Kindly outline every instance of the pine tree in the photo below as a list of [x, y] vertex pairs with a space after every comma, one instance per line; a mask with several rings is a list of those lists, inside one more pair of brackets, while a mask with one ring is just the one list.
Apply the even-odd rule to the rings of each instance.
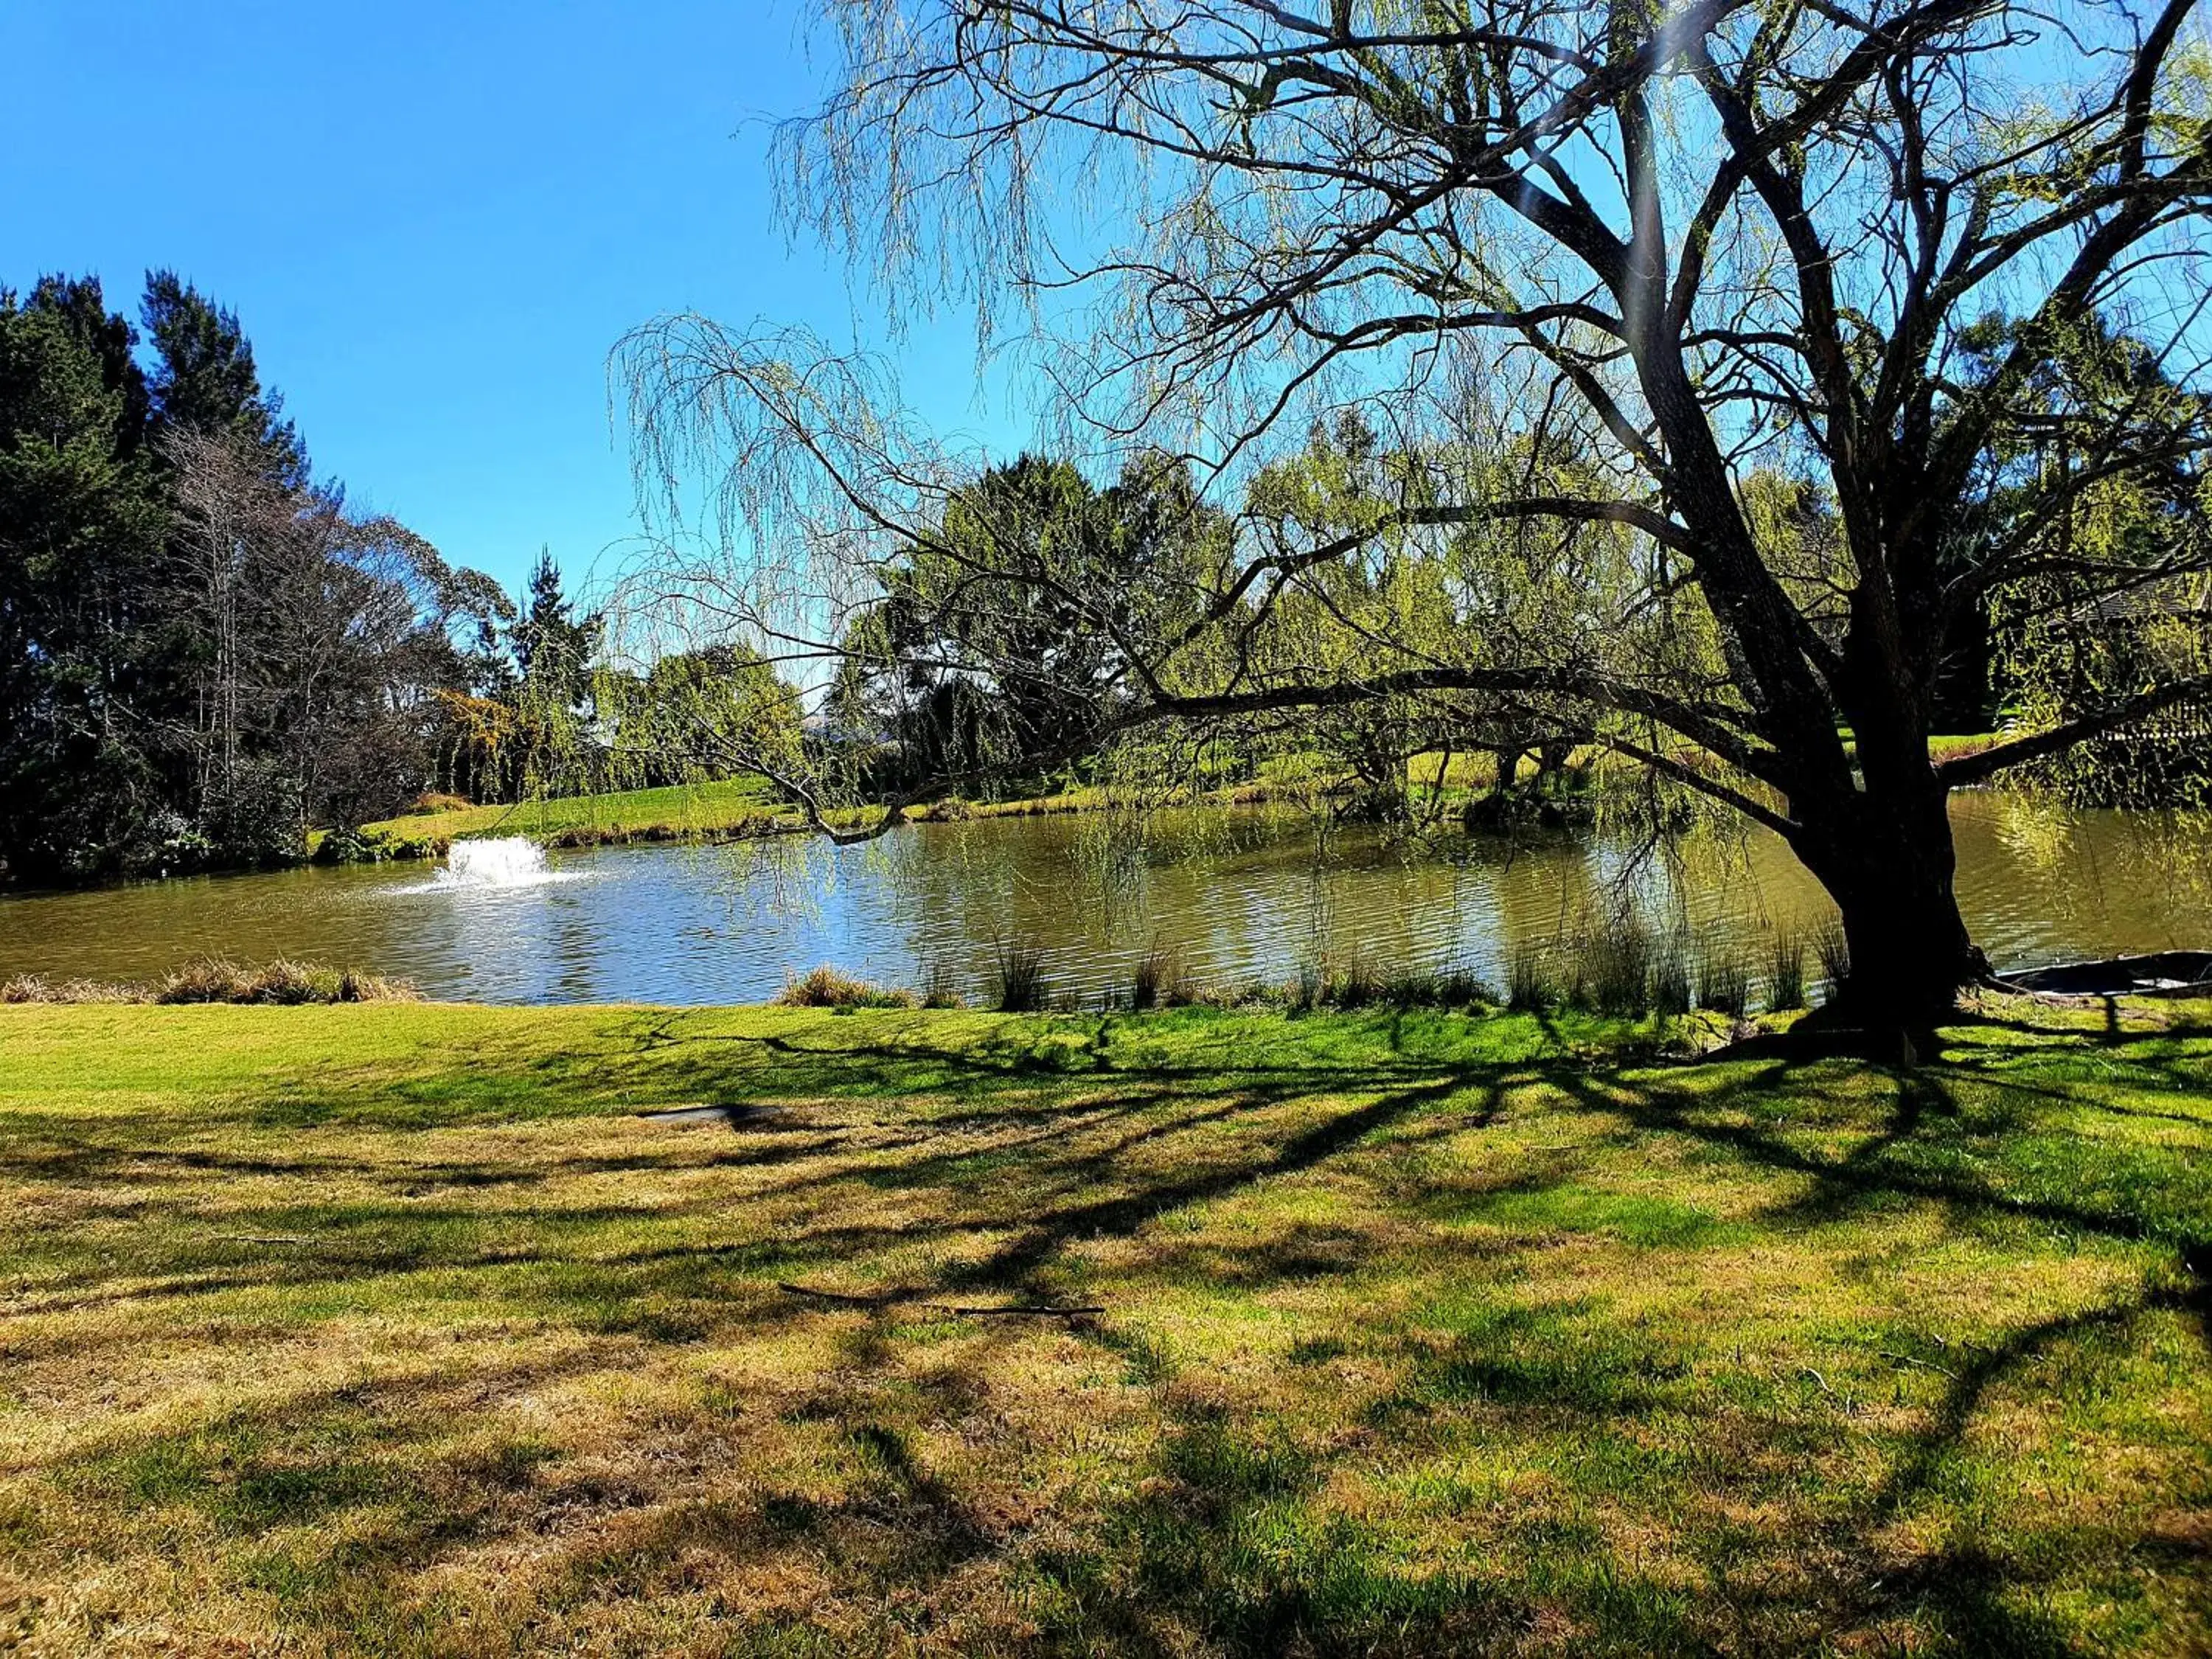
[[309, 460], [294, 423], [282, 417], [282, 397], [262, 387], [252, 345], [233, 311], [216, 304], [173, 271], [149, 271], [142, 310], [143, 323], [159, 359], [151, 383], [155, 434], [178, 428], [210, 437], [228, 435], [246, 447], [272, 481], [291, 489], [308, 483]]
[[128, 320], [107, 312], [98, 280], [46, 277], [24, 302], [0, 289], [0, 861], [13, 876], [89, 873], [134, 861], [131, 842], [147, 838], [162, 797], [160, 763], [146, 709], [160, 696], [168, 646], [161, 626], [159, 566], [168, 518], [144, 442], [148, 392], [130, 355], [134, 338]]

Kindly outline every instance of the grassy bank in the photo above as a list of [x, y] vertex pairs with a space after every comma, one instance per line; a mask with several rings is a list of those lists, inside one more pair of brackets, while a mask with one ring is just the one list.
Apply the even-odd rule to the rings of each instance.
[[[647, 842], [742, 840], [805, 832], [810, 828], [795, 809], [779, 803], [766, 785], [755, 780], [617, 792], [411, 814], [362, 825], [358, 834], [385, 857], [407, 859], [441, 855], [454, 840], [486, 836], [523, 836], [559, 848]], [[1102, 810], [1109, 802], [1107, 790], [1073, 787], [1049, 795], [994, 801], [945, 800], [915, 808], [910, 816], [924, 822], [1067, 814]], [[1257, 805], [1276, 799], [1285, 792], [1263, 782], [1209, 793], [1179, 792], [1171, 798], [1188, 804]], [[825, 815], [838, 828], [854, 828], [878, 816], [873, 808], [832, 811]], [[320, 846], [326, 833], [311, 836], [311, 852]]]
[[[411, 813], [362, 825], [358, 833], [364, 844], [387, 857], [414, 858], [441, 854], [453, 841], [473, 836], [515, 835], [556, 845], [591, 845], [635, 839], [716, 839], [780, 833], [800, 828], [797, 819], [778, 805], [769, 787], [758, 780], [743, 780]], [[311, 836], [311, 852], [319, 850], [324, 835]]]
[[[560, 847], [636, 841], [740, 839], [804, 831], [805, 824], [762, 780], [738, 780], [407, 814], [361, 826], [361, 832], [388, 856], [425, 857], [442, 854], [454, 839], [490, 835], [520, 835]], [[916, 817], [939, 820], [1079, 812], [1103, 809], [1110, 799], [1103, 788], [1077, 787], [1043, 795], [990, 802], [950, 800], [917, 810]], [[1485, 750], [1417, 756], [1407, 766], [1408, 787], [1454, 798], [1486, 792], [1496, 781], [1496, 758]], [[1180, 792], [1188, 804], [1254, 805], [1301, 795], [1316, 786], [1294, 766], [1285, 775], [1219, 790]], [[1975, 751], [1997, 740], [1994, 735], [1934, 738], [1930, 747], [1938, 760]], [[1601, 762], [1596, 750], [1578, 748], [1570, 765], [1579, 770]], [[842, 828], [864, 821], [866, 812], [832, 814]]]
[[0, 1007], [0, 1643], [36, 1652], [2201, 1652], [2212, 1639], [2212, 1040], [2167, 1007], [2062, 1030], [2050, 1015], [1958, 1028], [1942, 1060], [1903, 1075], [1839, 1063], [1669, 1061], [1594, 1018], [1183, 1012], [1142, 1018], [373, 1006], [292, 1008]]

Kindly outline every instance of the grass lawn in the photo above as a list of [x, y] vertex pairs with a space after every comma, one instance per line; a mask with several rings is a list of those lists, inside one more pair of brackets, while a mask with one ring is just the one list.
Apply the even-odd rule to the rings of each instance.
[[364, 831], [404, 836], [434, 836], [448, 837], [495, 834], [549, 836], [567, 830], [629, 832], [664, 826], [689, 834], [710, 834], [777, 810], [773, 791], [761, 780], [739, 780], [497, 805], [440, 812], [413, 814], [362, 826]]
[[[1578, 1019], [1185, 1012], [1142, 1017], [380, 1006], [0, 1008], [0, 1647], [36, 1653], [867, 1653], [2201, 1654], [2212, 1650], [2212, 1029], [2155, 1008], [2061, 1030], [2050, 1015], [1958, 1028], [1942, 1059], [1905, 1074], [1834, 1062], [1671, 1060]], [[740, 1109], [718, 1121], [640, 1116], [694, 1103]], [[1100, 1310], [1075, 1317], [965, 1311], [1020, 1305]]]

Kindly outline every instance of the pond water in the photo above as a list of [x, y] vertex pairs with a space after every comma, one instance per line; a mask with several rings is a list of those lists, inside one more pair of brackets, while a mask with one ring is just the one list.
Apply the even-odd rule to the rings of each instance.
[[[1622, 894], [1656, 925], [1759, 952], [1774, 927], [1808, 932], [1827, 911], [1818, 888], [1765, 831], [1735, 845], [1694, 842], [1680, 861], [1653, 861], [1594, 834], [1483, 845], [1456, 862], [1364, 832], [1334, 831], [1319, 848], [1304, 819], [1254, 811], [1165, 815], [1142, 838], [1106, 817], [1005, 818], [907, 828], [872, 846], [841, 849], [799, 838], [730, 847], [630, 847], [554, 854], [544, 866], [526, 848], [465, 854], [461, 870], [404, 865], [213, 878], [0, 900], [0, 978], [17, 974], [121, 979], [149, 976], [202, 953], [253, 963], [283, 956], [412, 978], [429, 996], [501, 1002], [754, 1002], [774, 995], [787, 975], [824, 963], [888, 983], [917, 985], [933, 963], [971, 993], [983, 983], [997, 940], [1031, 942], [1044, 949], [1052, 990], [1090, 999], [1126, 985], [1132, 963], [1158, 940], [1201, 982], [1288, 980], [1305, 959], [1469, 969], [1498, 984], [1516, 950], [1568, 936]], [[1984, 791], [1955, 799], [1961, 902], [1976, 936], [2001, 969], [2112, 953], [2212, 945], [2212, 832], [2202, 822], [2154, 814], [2069, 811], [2039, 800]]]

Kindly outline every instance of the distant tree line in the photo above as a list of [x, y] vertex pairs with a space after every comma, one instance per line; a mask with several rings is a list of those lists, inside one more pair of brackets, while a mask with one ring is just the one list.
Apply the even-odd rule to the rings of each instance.
[[389, 815], [432, 790], [493, 801], [602, 783], [624, 751], [649, 755], [632, 772], [695, 775], [711, 763], [671, 757], [677, 710], [706, 707], [716, 677], [748, 684], [734, 661], [695, 657], [613, 678], [599, 665], [601, 623], [568, 598], [550, 556], [542, 556], [519, 604], [483, 572], [453, 564], [400, 521], [352, 507], [341, 484], [315, 480], [302, 438], [262, 377], [239, 319], [173, 272], [149, 275], [136, 324], [110, 308], [96, 277], [46, 276], [25, 294], [0, 288], [0, 871], [9, 882], [51, 883], [283, 863], [304, 857], [309, 825], [350, 825]]

